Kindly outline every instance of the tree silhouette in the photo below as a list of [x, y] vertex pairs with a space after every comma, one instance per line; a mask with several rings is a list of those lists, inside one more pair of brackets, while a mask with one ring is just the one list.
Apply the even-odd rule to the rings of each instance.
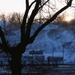
[[[55, 19], [56, 19], [56, 18], [58, 15], [69, 7], [71, 6], [72, 2], [72, 0], [68, 0], [67, 4], [65, 5], [67, 6], [65, 6], [58, 11], [49, 19], [36, 30], [32, 36], [30, 36], [31, 31], [31, 27], [32, 27], [35, 16], [37, 15], [39, 10], [44, 7], [44, 5], [50, 0], [45, 0], [45, 1], [41, 6], [41, 0], [34, 0], [30, 5], [29, 0], [25, 0], [26, 2], [26, 9], [23, 19], [21, 26], [21, 37], [20, 42], [17, 46], [11, 47], [9, 46], [4, 35], [4, 33], [1, 28], [0, 26], [0, 36], [1, 40], [0, 47], [5, 53], [9, 53], [11, 56], [11, 61], [9, 61], [9, 63], [12, 73], [12, 75], [21, 75], [21, 71], [22, 67], [21, 62], [22, 55], [25, 51], [26, 50], [26, 46], [31, 43], [33, 43], [33, 42], [38, 34], [41, 30]], [[28, 13], [31, 12], [29, 10], [31, 9], [32, 5], [34, 5], [35, 3], [34, 9], [33, 9], [31, 14], [28, 20], [27, 22]]]

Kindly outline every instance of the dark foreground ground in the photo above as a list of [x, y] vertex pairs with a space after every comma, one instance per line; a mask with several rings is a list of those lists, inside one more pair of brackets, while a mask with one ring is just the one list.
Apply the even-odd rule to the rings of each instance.
[[[75, 65], [60, 65], [56, 66], [52, 67], [54, 66], [44, 65], [24, 65], [23, 69], [22, 70], [22, 75], [75, 75]], [[5, 66], [3, 65], [1, 66], [0, 67], [0, 75], [11, 75], [11, 71], [9, 66]]]

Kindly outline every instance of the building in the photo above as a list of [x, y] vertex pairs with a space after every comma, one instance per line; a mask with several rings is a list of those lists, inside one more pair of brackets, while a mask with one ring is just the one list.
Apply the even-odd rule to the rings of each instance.
[[36, 50], [32, 50], [28, 53], [31, 55], [42, 55], [43, 54], [43, 50], [39, 50], [35, 51]]
[[33, 57], [31, 56], [23, 56], [22, 60], [22, 64], [33, 64], [34, 62], [33, 61]]
[[23, 59], [23, 63], [26, 64], [43, 64], [44, 60], [44, 58], [43, 51], [42, 50], [34, 51], [36, 50], [32, 50], [30, 51], [28, 56], [24, 56]]
[[62, 64], [63, 62], [63, 57], [54, 57], [48, 56], [47, 61], [48, 59], [48, 64]]
[[34, 62], [34, 64], [43, 64], [44, 60], [43, 50], [38, 50], [34, 51], [36, 50], [32, 50], [28, 53], [33, 56]]

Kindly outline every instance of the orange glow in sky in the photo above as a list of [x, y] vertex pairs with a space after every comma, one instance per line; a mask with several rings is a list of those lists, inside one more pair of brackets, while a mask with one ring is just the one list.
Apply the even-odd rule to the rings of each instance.
[[73, 15], [74, 10], [70, 9], [68, 9], [67, 11], [66, 9], [65, 20], [65, 21], [69, 22], [74, 19], [74, 13]]
[[[1, 13], [8, 14], [12, 12], [17, 12], [24, 13], [25, 9], [25, 0], [0, 0], [0, 15]], [[67, 15], [69, 15], [65, 17], [65, 20], [68, 21], [72, 19], [73, 18], [72, 13], [73, 15], [73, 10], [69, 10], [71, 9], [67, 10]], [[65, 6], [57, 3], [59, 2], [56, 0], [57, 2], [56, 3], [58, 4], [57, 8], [60, 9], [60, 6]], [[31, 1], [33, 0], [29, 0]], [[52, 1], [53, 1], [54, 0], [52, 0]], [[64, 0], [62, 0], [62, 1], [63, 1]], [[61, 2], [60, 1], [60, 3], [61, 3]]]

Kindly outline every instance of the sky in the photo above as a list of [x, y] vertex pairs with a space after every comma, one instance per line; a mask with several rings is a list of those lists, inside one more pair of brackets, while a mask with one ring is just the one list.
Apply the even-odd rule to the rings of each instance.
[[3, 13], [7, 14], [11, 12], [15, 12], [16, 11], [17, 12], [24, 13], [25, 9], [25, 0], [0, 0], [0, 13], [1, 13], [5, 12]]
[[[1, 12], [9, 13], [9, 12], [14, 12], [15, 11], [23, 13], [25, 11], [25, 0], [0, 0], [0, 10]], [[58, 4], [58, 0], [56, 0], [57, 6], [59, 9], [61, 6], [64, 6], [62, 4]], [[33, 1], [33, 0], [30, 0], [30, 1]], [[53, 0], [52, 0], [53, 1]], [[54, 0], [55, 1], [55, 0]], [[63, 0], [62, 1], [63, 1]], [[61, 2], [60, 2], [61, 3]], [[63, 2], [62, 3], [63, 3]]]
[[[19, 12], [19, 13], [24, 13], [25, 10], [25, 0], [0, 0], [0, 14], [4, 13], [4, 14], [8, 14], [12, 12]], [[68, 17], [69, 17], [69, 19], [72, 18], [73, 10], [70, 10], [70, 9], [67, 10], [67, 14], [69, 14], [67, 15], [67, 19], [68, 19]], [[56, 0], [58, 10], [60, 8], [60, 6], [63, 6], [62, 4], [64, 3], [61, 4], [61, 2], [60, 2], [60, 4], [58, 4], [58, 0]], [[32, 0], [29, 0], [32, 1]], [[61, 0], [64, 1], [64, 0]], [[61, 1], [59, 0], [59, 1]], [[53, 0], [52, 0], [53, 1]], [[69, 15], [69, 16], [68, 16]]]

